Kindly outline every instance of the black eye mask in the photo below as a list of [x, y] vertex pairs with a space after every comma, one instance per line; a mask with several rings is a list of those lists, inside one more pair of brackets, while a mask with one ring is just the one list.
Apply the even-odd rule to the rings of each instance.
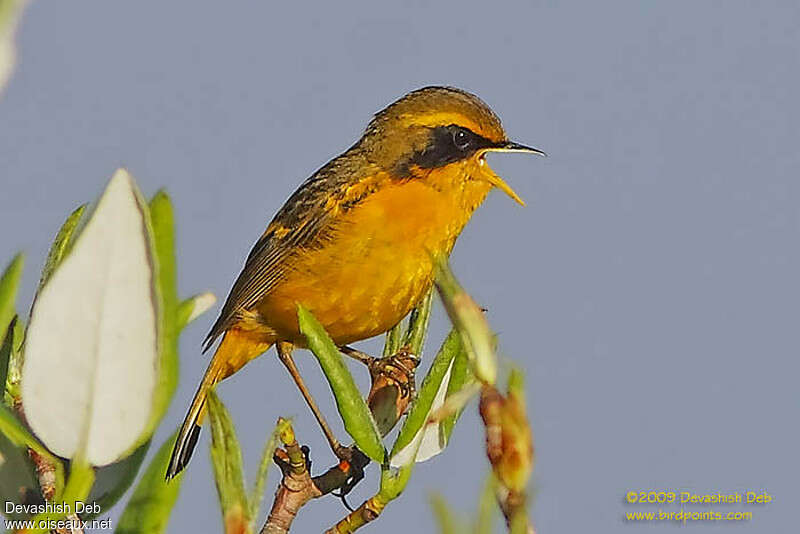
[[472, 156], [476, 151], [494, 146], [492, 142], [466, 128], [454, 125], [436, 127], [431, 129], [430, 139], [426, 147], [412, 156], [410, 163], [417, 165], [422, 168], [434, 168], [443, 166]]

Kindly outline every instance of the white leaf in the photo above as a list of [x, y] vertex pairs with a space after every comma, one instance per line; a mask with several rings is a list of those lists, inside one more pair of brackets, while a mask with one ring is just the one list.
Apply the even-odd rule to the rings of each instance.
[[154, 287], [151, 245], [140, 198], [132, 177], [124, 170], [118, 170], [113, 176], [94, 213], [69, 254], [40, 293], [32, 315], [27, 336], [21, 383], [23, 404], [28, 422], [35, 433], [49, 449], [61, 456], [71, 458], [81, 451], [92, 465], [104, 465], [115, 461], [131, 451], [147, 426], [157, 381], [157, 303]]
[[190, 313], [186, 321], [187, 324], [192, 322], [201, 315], [211, 308], [216, 302], [216, 296], [212, 293], [206, 292], [193, 297], [190, 300], [192, 307]]
[[[411, 442], [396, 453], [390, 460], [390, 467], [399, 468], [414, 462], [422, 462], [440, 453], [446, 445], [441, 429], [441, 421], [426, 422], [415, 435]], [[454, 360], [453, 358], [450, 363], [437, 391], [426, 418], [427, 419], [444, 405]]]

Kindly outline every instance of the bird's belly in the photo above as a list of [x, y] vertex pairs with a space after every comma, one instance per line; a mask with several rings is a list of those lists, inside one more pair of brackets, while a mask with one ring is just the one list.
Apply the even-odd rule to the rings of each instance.
[[323, 247], [303, 254], [292, 266], [292, 270], [262, 302], [258, 309], [264, 321], [280, 338], [302, 346], [305, 342], [297, 327], [296, 306], [301, 303], [314, 314], [337, 344], [345, 344], [377, 335], [390, 329], [409, 312], [431, 286], [434, 254], [447, 254], [463, 225], [443, 208], [437, 198], [429, 198], [435, 191], [415, 190], [407, 186], [374, 194], [365, 205], [359, 206], [340, 222], [332, 239]]
[[305, 269], [286, 280], [265, 302], [265, 309], [261, 310], [262, 315], [281, 337], [302, 345], [297, 327], [296, 314], [296, 304], [302, 304], [310, 310], [326, 329], [337, 344], [345, 344], [368, 338], [388, 330], [408, 313], [431, 284], [431, 268], [429, 262], [415, 262], [399, 260], [390, 250], [373, 252], [362, 259], [349, 262], [331, 257], [328, 266], [316, 265], [310, 270]]

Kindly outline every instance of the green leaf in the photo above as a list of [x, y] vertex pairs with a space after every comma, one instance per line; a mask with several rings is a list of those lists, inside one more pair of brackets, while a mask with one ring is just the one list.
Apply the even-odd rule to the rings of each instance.
[[413, 463], [398, 469], [394, 469], [388, 466], [381, 466], [381, 477], [379, 490], [377, 497], [384, 505], [399, 497], [406, 487], [413, 470], [414, 465]]
[[177, 327], [180, 332], [183, 328], [188, 324], [204, 313], [214, 305], [216, 301], [216, 296], [212, 293], [206, 292], [186, 299], [180, 302], [177, 313]]
[[455, 513], [445, 499], [441, 494], [436, 493], [431, 496], [430, 500], [433, 511], [439, 530], [440, 534], [460, 534], [466, 531], [462, 522], [458, 520]]
[[227, 521], [228, 513], [233, 510], [239, 510], [245, 514], [245, 520], [250, 521], [249, 507], [244, 485], [243, 466], [241, 450], [230, 415], [213, 389], [208, 394], [206, 402], [211, 430], [211, 445], [210, 450], [216, 485], [223, 513], [223, 518]]
[[382, 356], [386, 357], [390, 356], [398, 352], [401, 347], [404, 327], [404, 321], [402, 320], [386, 333], [384, 346]]
[[116, 534], [161, 534], [165, 532], [174, 505], [177, 499], [182, 483], [183, 473], [179, 474], [168, 483], [163, 479], [165, 474], [176, 438], [176, 432], [165, 441], [152, 459], [148, 467], [142, 476], [121, 517], [115, 530]]
[[152, 410], [147, 429], [142, 437], [148, 440], [165, 414], [177, 386], [179, 361], [178, 356], [178, 306], [176, 265], [174, 251], [174, 216], [171, 201], [166, 192], [160, 190], [149, 202], [149, 223], [152, 234], [153, 246], [155, 254], [155, 280], [156, 292], [160, 301], [159, 312], [159, 331], [158, 380], [154, 394]]
[[[445, 399], [449, 399], [454, 395], [463, 390], [463, 388], [473, 380], [469, 367], [469, 360], [459, 337], [459, 343], [457, 348], [455, 349], [456, 353]], [[442, 422], [442, 433], [445, 444], [448, 443], [454, 427], [463, 412], [463, 407], [445, 418]]]
[[8, 326], [7, 330], [2, 338], [2, 343], [0, 343], [0, 402], [3, 402], [3, 394], [6, 388], [7, 379], [10, 361], [14, 343], [14, 331], [18, 317], [16, 315]]
[[509, 529], [510, 534], [529, 534], [530, 531], [529, 526], [529, 522], [524, 508], [523, 508], [518, 512], [511, 518], [511, 525]]
[[491, 534], [493, 531], [493, 526], [498, 508], [495, 491], [496, 483], [492, 474], [490, 473], [482, 489], [478, 506], [478, 512], [474, 532], [476, 534]]
[[[426, 424], [432, 411], [437, 408], [435, 401], [437, 396], [444, 400], [444, 393], [449, 385], [444, 381], [449, 380], [453, 361], [460, 345], [459, 336], [454, 330], [448, 336], [434, 359], [419, 391], [418, 396], [405, 421], [392, 448], [391, 459], [392, 465], [400, 466], [417, 459]], [[421, 456], [430, 457], [426, 453]]]
[[461, 336], [466, 351], [469, 356], [475, 377], [485, 384], [494, 385], [497, 373], [497, 364], [495, 352], [495, 340], [482, 311], [473, 300], [463, 289], [456, 279], [445, 261], [439, 261], [437, 267], [436, 284], [446, 310], [454, 326]]
[[[31, 502], [35, 499], [41, 499], [41, 493], [35, 471], [35, 467], [25, 447], [17, 445], [7, 438], [4, 434], [0, 433], [0, 501], [20, 504]], [[30, 518], [30, 514], [20, 513], [8, 513], [4, 507], [0, 512], [8, 519], [20, 520]]]
[[74, 242], [76, 229], [77, 229], [86, 210], [87, 205], [83, 204], [74, 210], [67, 218], [59, 230], [49, 250], [37, 289], [37, 294], [50, 278], [55, 270], [60, 264], [69, 252]]
[[[86, 209], [85, 204], [75, 209], [67, 218], [59, 230], [48, 252], [31, 307], [31, 313], [41, 290], [68, 253], [73, 245], [77, 228]], [[0, 381], [0, 385], [5, 384], [10, 395], [15, 398], [20, 398], [19, 382], [22, 364], [22, 356], [19, 346], [15, 346], [11, 353], [11, 357], [9, 365], [8, 382]], [[23, 333], [15, 333], [15, 338], [20, 345], [24, 337]]]
[[524, 375], [522, 371], [519, 367], [515, 366], [511, 370], [508, 380], [507, 389], [508, 394], [516, 396], [524, 406], [525, 402]]
[[[19, 316], [15, 316], [15, 318], [9, 326], [4, 343], [10, 343], [6, 348], [5, 344], [0, 351], [0, 366], [4, 365], [6, 356], [4, 350], [8, 350], [7, 361], [5, 366], [6, 372], [6, 377], [5, 382], [0, 381], [0, 389], [5, 385], [5, 400], [8, 406], [12, 406], [14, 402], [20, 399], [19, 385], [21, 374], [21, 350], [25, 332], [25, 326]], [[0, 394], [0, 401], [4, 397]]]
[[0, 402], [0, 432], [10, 441], [15, 445], [28, 447], [41, 456], [49, 463], [53, 465], [55, 470], [55, 475], [56, 497], [60, 495], [65, 483], [64, 468], [62, 461], [55, 456], [38, 441], [17, 418], [8, 407]]
[[0, 277], [0, 332], [6, 333], [9, 325], [15, 314], [15, 304], [18, 287], [21, 279], [24, 266], [24, 255], [20, 253], [16, 255], [8, 265]]
[[343, 361], [341, 354], [322, 326], [311, 313], [302, 306], [298, 306], [298, 318], [301, 332], [305, 335], [310, 349], [315, 354], [326, 377], [336, 400], [337, 406], [347, 432], [355, 441], [358, 448], [373, 460], [381, 463], [384, 461], [385, 453], [377, 426], [352, 376]]
[[124, 494], [134, 482], [152, 441], [148, 440], [131, 455], [121, 461], [96, 469], [96, 478], [89, 497], [89, 502], [95, 503], [100, 507], [97, 512], [82, 514], [83, 519], [92, 519], [106, 513]]
[[280, 435], [291, 423], [286, 419], [280, 419], [264, 446], [253, 489], [250, 496], [249, 505], [250, 517], [254, 519], [259, 516], [260, 505], [263, 499], [264, 491], [264, 486], [266, 482], [269, 468], [272, 464], [275, 451], [280, 443]]
[[430, 316], [431, 313], [433, 292], [432, 289], [421, 300], [419, 304], [413, 309], [410, 315], [408, 329], [403, 340], [403, 344], [408, 346], [411, 353], [420, 356], [422, 351], [427, 333]]
[[443, 496], [437, 493], [431, 495], [431, 503], [436, 520], [442, 534], [455, 534], [469, 531], [473, 534], [492, 534], [498, 507], [495, 492], [495, 482], [491, 473], [483, 486], [478, 505], [478, 509], [475, 523], [468, 529], [446, 501]]
[[420, 357], [427, 332], [432, 304], [432, 289], [420, 301], [410, 314], [407, 326], [405, 325], [405, 321], [401, 321], [386, 333], [382, 356], [387, 357], [396, 354], [402, 346], [408, 346], [411, 353]]

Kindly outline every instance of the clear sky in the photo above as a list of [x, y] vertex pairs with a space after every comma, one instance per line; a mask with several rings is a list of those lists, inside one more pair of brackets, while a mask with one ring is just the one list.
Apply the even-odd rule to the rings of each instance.
[[[20, 65], [0, 104], [0, 258], [22, 249], [30, 256], [20, 306], [26, 309], [48, 244], [65, 215], [77, 204], [95, 198], [116, 167], [126, 165], [147, 194], [163, 186], [173, 195], [176, 208], [180, 291], [185, 295], [207, 289], [224, 298], [250, 247], [294, 188], [328, 159], [350, 146], [374, 112], [411, 89], [430, 84], [451, 84], [477, 93], [499, 113], [511, 137], [549, 152], [549, 159], [495, 154], [490, 163], [529, 203], [524, 209], [497, 192], [480, 209], [458, 243], [453, 258], [454, 271], [484, 307], [500, 336], [502, 351], [525, 367], [537, 453], [532, 513], [540, 532], [633, 532], [657, 527], [623, 523], [626, 491], [656, 489], [705, 492], [766, 491], [775, 497], [747, 525], [689, 524], [688, 532], [789, 532], [798, 500], [798, 323], [800, 319], [800, 153], [798, 149], [800, 12], [797, 2], [692, 1], [474, 2], [254, 2], [40, 1], [31, 3], [19, 31]], [[456, 429], [451, 448], [416, 471], [407, 491], [368, 532], [433, 532], [428, 494], [438, 490], [465, 512], [472, 511], [487, 469], [474, 405]], [[279, 415], [294, 416], [300, 440], [311, 445], [316, 469], [334, 461], [281, 364], [269, 352], [219, 388], [242, 437], [248, 471], [252, 474], [265, 437]], [[204, 434], [185, 480], [169, 532], [215, 532], [221, 525]], [[187, 329], [181, 343], [181, 383], [156, 439], [160, 443], [179, 423], [208, 360], [198, 348], [218, 308]], [[333, 496], [308, 505], [296, 522], [296, 532], [319, 532], [346, 513]], [[299, 362], [327, 413], [335, 413], [318, 369], [306, 353]], [[373, 467], [350, 501], [358, 504], [376, 488], [377, 471]], [[428, 355], [447, 330], [442, 310], [436, 308]], [[273, 473], [266, 496], [269, 502], [277, 479]]]

